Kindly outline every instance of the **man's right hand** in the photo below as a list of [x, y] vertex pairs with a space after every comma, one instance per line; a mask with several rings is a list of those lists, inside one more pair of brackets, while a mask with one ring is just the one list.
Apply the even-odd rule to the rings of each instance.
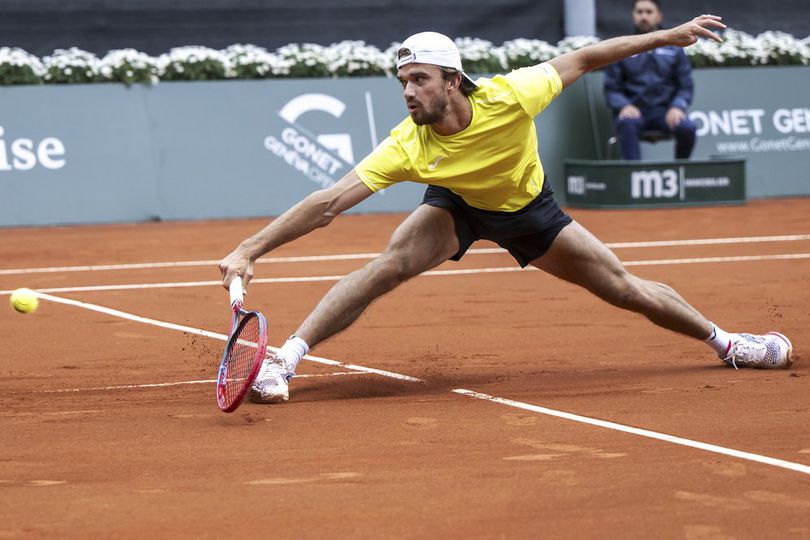
[[641, 118], [641, 111], [635, 106], [631, 104], [628, 104], [621, 109], [618, 115], [620, 119], [634, 119]]
[[245, 288], [253, 276], [254, 264], [254, 260], [250, 259], [239, 246], [238, 247], [224, 258], [218, 265], [223, 277], [222, 284], [225, 289], [228, 289], [230, 282], [237, 276], [241, 276]]

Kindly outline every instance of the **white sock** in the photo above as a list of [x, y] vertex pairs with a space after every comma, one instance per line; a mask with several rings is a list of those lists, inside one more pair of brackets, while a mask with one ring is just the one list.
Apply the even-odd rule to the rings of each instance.
[[309, 353], [309, 347], [303, 339], [293, 335], [283, 345], [276, 354], [281, 358], [290, 370], [293, 374], [302, 357]]
[[731, 345], [732, 336], [712, 323], [713, 328], [711, 336], [704, 341], [709, 344], [721, 358], [725, 358]]

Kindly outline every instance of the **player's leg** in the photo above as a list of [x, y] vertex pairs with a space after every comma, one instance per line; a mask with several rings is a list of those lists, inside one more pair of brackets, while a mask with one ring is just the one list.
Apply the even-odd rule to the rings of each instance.
[[577, 222], [573, 222], [560, 232], [545, 255], [534, 261], [532, 265], [557, 277], [584, 287], [606, 301], [618, 307], [641, 313], [659, 326], [703, 340], [707, 339], [712, 331], [712, 324], [669, 286], [640, 278], [629, 273], [613, 252]]
[[458, 251], [459, 243], [455, 233], [454, 219], [448, 210], [427, 205], [421, 205], [397, 228], [384, 252], [364, 267], [346, 276], [331, 289], [295, 333], [311, 347], [345, 329], [356, 320], [372, 301], [413, 277], [442, 263]]
[[414, 211], [395, 231], [385, 251], [378, 257], [362, 268], [342, 278], [324, 297], [277, 354], [273, 354], [265, 361], [259, 374], [251, 389], [250, 399], [262, 403], [276, 403], [287, 401], [289, 395], [288, 384], [301, 358], [315, 345], [350, 326], [375, 299], [390, 291], [405, 281], [445, 261], [459, 251], [459, 242], [453, 215], [446, 209], [423, 204]]
[[615, 306], [640, 313], [661, 327], [705, 341], [722, 357], [735, 365], [760, 368], [789, 367], [791, 360], [792, 346], [787, 338], [777, 333], [755, 336], [748, 334], [729, 334], [716, 327], [669, 286], [632, 275], [609, 249], [578, 223], [573, 222], [558, 234], [551, 247], [543, 256], [533, 261], [532, 265], [560, 278], [584, 287]]

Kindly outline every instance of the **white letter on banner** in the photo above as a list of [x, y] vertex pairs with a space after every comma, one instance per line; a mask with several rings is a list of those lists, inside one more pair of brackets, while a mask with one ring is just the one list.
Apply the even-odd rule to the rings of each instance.
[[733, 135], [749, 135], [751, 132], [749, 127], [746, 121], [747, 117], [747, 111], [743, 110], [733, 110], [730, 115]]
[[48, 169], [58, 169], [63, 167], [66, 163], [65, 159], [52, 159], [58, 156], [64, 156], [65, 152], [64, 144], [57, 138], [50, 137], [42, 140], [38, 146], [37, 156], [41, 164]]
[[654, 196], [660, 196], [662, 189], [663, 180], [660, 171], [635, 171], [631, 173], [631, 198], [635, 199], [644, 198], [651, 198]]
[[793, 110], [794, 128], [794, 133], [807, 133], [810, 128], [810, 110], [798, 108]]
[[762, 134], [762, 124], [761, 120], [765, 113], [765, 109], [751, 109], [747, 111], [751, 117], [754, 123], [754, 134]]
[[2, 138], [4, 134], [4, 130], [2, 126], [0, 126], [0, 171], [7, 171], [12, 169], [8, 161], [8, 159], [5, 141]]
[[710, 129], [709, 121], [707, 115], [702, 111], [694, 111], [689, 114], [689, 118], [697, 124], [697, 129], [696, 134], [699, 138], [708, 134]]
[[661, 193], [661, 196], [669, 198], [676, 196], [679, 192], [678, 174], [673, 170], [669, 169], [662, 172], [662, 177], [664, 181], [664, 188]]
[[282, 132], [282, 141], [289, 146], [293, 146], [297, 132], [292, 128], [285, 128]]
[[790, 112], [788, 109], [778, 109], [773, 116], [773, 123], [775, 128], [781, 133], [786, 134], [792, 131]]
[[36, 164], [36, 158], [33, 151], [33, 142], [31, 139], [21, 138], [14, 141], [11, 146], [11, 151], [13, 158], [13, 164], [15, 169], [25, 171], [32, 169]]
[[711, 133], [716, 136], [721, 132], [727, 135], [732, 135], [731, 124], [728, 110], [719, 114], [715, 111], [710, 111], [709, 115], [711, 126]]

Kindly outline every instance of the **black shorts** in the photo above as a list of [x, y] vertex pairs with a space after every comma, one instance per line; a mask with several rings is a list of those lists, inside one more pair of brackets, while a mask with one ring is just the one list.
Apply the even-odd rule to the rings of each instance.
[[541, 193], [525, 207], [514, 212], [489, 211], [471, 207], [459, 196], [446, 188], [429, 185], [424, 195], [422, 204], [447, 209], [453, 216], [455, 223], [455, 230], [459, 243], [459, 250], [450, 260], [459, 261], [472, 243], [479, 239], [494, 241], [509, 252], [523, 268], [548, 250], [556, 237], [563, 228], [572, 222], [572, 218], [561, 209], [553, 198], [553, 192], [547, 178]]

